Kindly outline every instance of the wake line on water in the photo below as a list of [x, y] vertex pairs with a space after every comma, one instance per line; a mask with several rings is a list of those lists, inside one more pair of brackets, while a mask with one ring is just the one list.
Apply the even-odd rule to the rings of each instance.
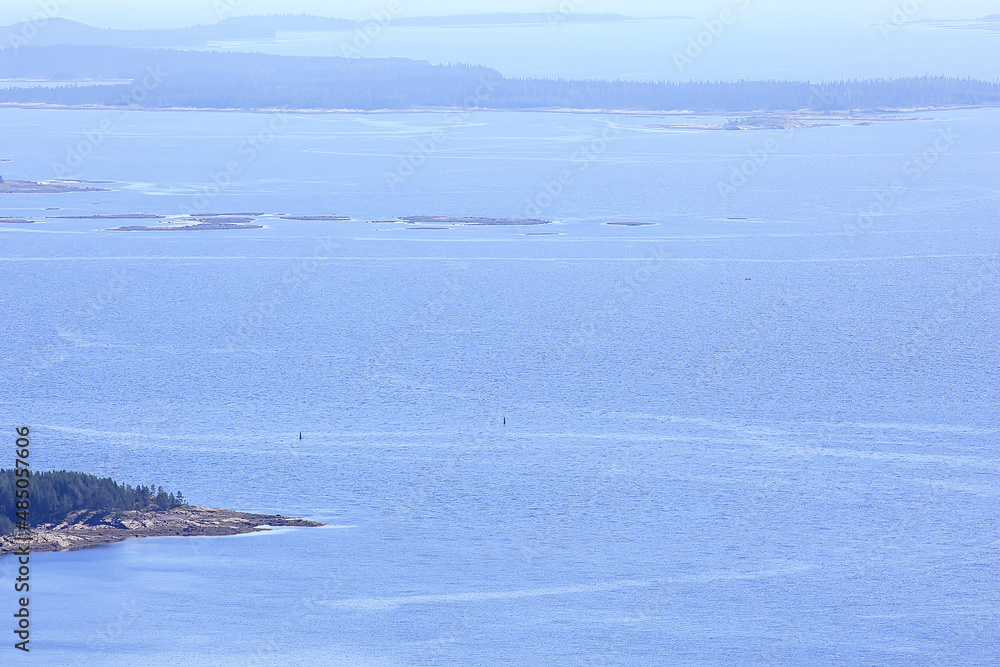
[[825, 457], [882, 461], [917, 465], [936, 464], [985, 468], [1000, 468], [1000, 460], [992, 460], [979, 457], [955, 455], [914, 454], [870, 451], [851, 449], [794, 445], [786, 446], [769, 447], [774, 453], [782, 456]]
[[[543, 440], [564, 440], [658, 444], [714, 445], [713, 455], [738, 454], [743, 457], [754, 456], [849, 459], [918, 466], [934, 465], [986, 469], [1000, 468], [1000, 460], [976, 456], [949, 454], [924, 454], [773, 442], [774, 438], [794, 438], [794, 434], [775, 432], [742, 430], [738, 436], [718, 437], [689, 434], [545, 432], [524, 432], [510, 435], [515, 440], [539, 443]], [[98, 430], [74, 427], [41, 424], [36, 427], [79, 436], [125, 439], [133, 440], [128, 445], [143, 445], [147, 448], [188, 452], [196, 451], [219, 454], [230, 453], [247, 453], [244, 445], [262, 443], [286, 447], [288, 442], [298, 443], [291, 431], [285, 432], [191, 435]], [[318, 457], [341, 456], [348, 448], [389, 449], [426, 448], [445, 449], [461, 448], [467, 445], [459, 433], [457, 439], [441, 442], [438, 431], [392, 431], [340, 432], [318, 431], [309, 433], [309, 444], [303, 448], [296, 447], [294, 454]], [[202, 443], [201, 447], [164, 444], [190, 442]], [[675, 451], [674, 456], [687, 457], [691, 452]], [[893, 440], [877, 444], [898, 444]], [[323, 445], [333, 445], [334, 449], [324, 449]], [[239, 443], [240, 447], [231, 447], [231, 443]], [[432, 444], [427, 438], [437, 439]]]
[[[184, 435], [103, 430], [57, 425], [39, 424], [34, 428], [47, 429], [59, 432], [88, 436], [99, 436], [155, 439], [159, 440], [198, 441], [208, 440], [240, 442], [253, 442], [265, 439], [272, 439], [277, 443], [283, 438], [297, 437], [298, 431], [263, 432], [256, 430], [251, 433], [227, 434], [212, 434], [200, 433], [196, 435]], [[311, 431], [307, 433], [310, 440], [330, 439], [431, 437], [440, 435], [439, 431], [427, 430], [429, 431], [379, 431], [353, 432]]]
[[1000, 428], [977, 429], [959, 425], [931, 423], [883, 422], [837, 422], [817, 420], [797, 421], [792, 422], [779, 420], [768, 422], [772, 427], [762, 431], [760, 424], [749, 424], [736, 420], [728, 421], [698, 417], [684, 417], [672, 415], [613, 411], [606, 416], [644, 419], [665, 422], [691, 423], [717, 429], [730, 430], [760, 435], [784, 435], [793, 436], [801, 434], [804, 426], [818, 426], [851, 429], [876, 430], [907, 430], [930, 433], [956, 433], [976, 435], [991, 435], [1000, 433]]
[[308, 259], [322, 263], [332, 263], [346, 261], [398, 262], [415, 261], [445, 261], [454, 262], [485, 261], [494, 262], [588, 262], [624, 263], [638, 262], [647, 263], [671, 262], [680, 263], [739, 263], [772, 264], [851, 263], [939, 259], [1000, 259], [1000, 254], [971, 254], [910, 255], [894, 256], [846, 258], [813, 258], [784, 260], [755, 258], [742, 258], [618, 257], [459, 257], [432, 256], [392, 257], [351, 256], [347, 257], [269, 256], [118, 256], [64, 257], [0, 257], [0, 262], [108, 261], [297, 261]]
[[331, 607], [348, 610], [367, 611], [393, 610], [405, 605], [422, 604], [441, 604], [471, 602], [485, 602], [497, 600], [511, 600], [540, 597], [578, 595], [675, 584], [747, 580], [796, 575], [808, 571], [818, 569], [817, 565], [801, 565], [796, 567], [745, 573], [723, 572], [655, 580], [624, 580], [586, 585], [488, 592], [475, 592], [419, 595], [392, 597], [379, 597], [357, 598], [321, 603]]

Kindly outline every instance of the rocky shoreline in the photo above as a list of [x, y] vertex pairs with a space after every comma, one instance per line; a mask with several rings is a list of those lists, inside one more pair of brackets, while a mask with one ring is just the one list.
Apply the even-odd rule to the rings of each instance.
[[238, 512], [221, 509], [192, 506], [183, 506], [167, 510], [112, 512], [81, 511], [72, 515], [63, 523], [34, 526], [31, 542], [14, 539], [15, 535], [0, 535], [0, 555], [13, 554], [28, 544], [32, 553], [76, 550], [138, 538], [172, 536], [228, 536], [265, 531], [272, 527], [284, 526], [303, 527], [318, 527], [326, 524], [299, 518]]

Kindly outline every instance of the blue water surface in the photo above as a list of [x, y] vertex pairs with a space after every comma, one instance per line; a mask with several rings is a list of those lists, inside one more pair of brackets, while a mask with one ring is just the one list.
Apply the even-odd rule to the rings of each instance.
[[[998, 650], [998, 275], [997, 109], [921, 113], [903, 121], [752, 133], [668, 129], [677, 118], [572, 114], [288, 114], [129, 112], [2, 109], [4, 178], [111, 180], [110, 192], [0, 196], [1, 216], [32, 218], [35, 225], [0, 224], [2, 427], [33, 426], [32, 464], [39, 469], [73, 469], [180, 490], [195, 504], [308, 517], [331, 525], [228, 538], [158, 538], [32, 558], [32, 660], [59, 665], [529, 665], [993, 664]], [[162, 214], [260, 212], [261, 230], [111, 233], [127, 221], [49, 218], [131, 212]], [[398, 223], [406, 215], [533, 217], [552, 225], [500, 227]], [[6, 609], [14, 612], [13, 560], [0, 559]], [[278, 214], [351, 216], [343, 222], [282, 220]], [[10, 665], [29, 661], [8, 647]]]

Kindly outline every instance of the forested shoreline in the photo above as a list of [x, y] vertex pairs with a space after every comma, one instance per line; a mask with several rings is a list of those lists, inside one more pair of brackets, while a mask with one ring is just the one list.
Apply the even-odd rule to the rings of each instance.
[[507, 78], [492, 68], [469, 65], [438, 65], [400, 58], [377, 59], [279, 56], [249, 53], [226, 53], [104, 47], [51, 46], [0, 50], [0, 79], [36, 79], [52, 81], [119, 80], [130, 84], [16, 88], [0, 90], [0, 103], [114, 107], [234, 109], [401, 110], [442, 108], [547, 109], [720, 112], [781, 111], [865, 111], [1000, 105], [1000, 83], [975, 79], [927, 76], [890, 79], [848, 80], [815, 84], [799, 81], [636, 82], [632, 81], [534, 79]]
[[[29, 479], [27, 503], [29, 523], [32, 527], [43, 524], [62, 522], [75, 512], [83, 511], [118, 512], [138, 510], [164, 510], [184, 505], [183, 494], [168, 493], [161, 487], [145, 486], [141, 485], [134, 487], [117, 483], [110, 478], [102, 478], [84, 473], [64, 471], [33, 472]], [[19, 500], [18, 491], [24, 491], [23, 485], [17, 486], [18, 476], [14, 470], [4, 469], [0, 471], [0, 535], [12, 534], [19, 521]]]

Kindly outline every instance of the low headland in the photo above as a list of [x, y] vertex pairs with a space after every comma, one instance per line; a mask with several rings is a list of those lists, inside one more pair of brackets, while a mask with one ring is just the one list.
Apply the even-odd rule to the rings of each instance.
[[27, 194], [51, 194], [81, 192], [108, 192], [108, 189], [69, 184], [68, 182], [38, 182], [14, 180], [1, 180], [0, 185], [0, 193]]
[[[121, 485], [112, 480], [82, 473], [62, 471], [32, 473], [26, 487], [14, 470], [0, 470], [0, 555], [12, 554], [26, 547], [32, 552], [69, 551], [145, 537], [182, 536], [227, 536], [260, 532], [278, 526], [315, 527], [325, 524], [300, 518], [250, 513], [188, 505], [181, 494], [166, 493], [162, 487]], [[29, 490], [28, 510], [19, 509], [17, 491]]]
[[60, 523], [46, 523], [32, 528], [30, 541], [17, 540], [15, 535], [0, 535], [0, 555], [12, 554], [27, 544], [31, 552], [68, 551], [104, 545], [137, 538], [175, 536], [228, 536], [266, 531], [273, 527], [317, 527], [325, 524], [298, 518], [241, 512], [196, 506], [183, 505], [172, 508], [141, 511], [81, 511], [70, 514]]

